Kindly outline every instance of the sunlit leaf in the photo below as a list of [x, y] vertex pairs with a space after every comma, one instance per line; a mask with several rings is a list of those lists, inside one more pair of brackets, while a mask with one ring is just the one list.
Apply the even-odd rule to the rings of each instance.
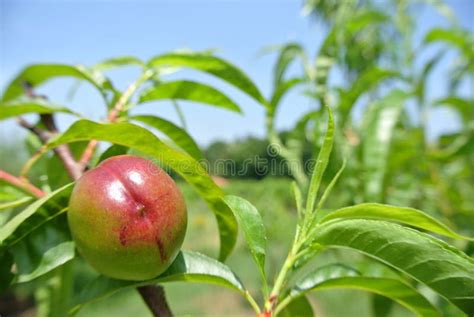
[[332, 149], [334, 138], [334, 122], [332, 112], [328, 106], [328, 124], [326, 134], [324, 139], [323, 144], [317, 157], [315, 166], [312, 175], [309, 188], [308, 193], [307, 203], [305, 212], [309, 213], [313, 212], [322, 178], [328, 164], [329, 159]]
[[451, 28], [447, 29], [439, 28], [432, 28], [426, 35], [424, 41], [426, 43], [439, 42], [443, 42], [448, 43], [460, 49], [463, 54], [468, 58], [473, 56], [474, 52], [472, 48], [474, 43], [474, 39], [470, 33], [458, 28]]
[[280, 102], [283, 96], [291, 89], [305, 81], [301, 78], [292, 78], [279, 84], [274, 91], [270, 101], [270, 110], [272, 114], [274, 114], [278, 105]]
[[266, 233], [262, 218], [258, 210], [248, 201], [240, 197], [228, 195], [224, 199], [224, 200], [234, 213], [243, 232], [248, 246], [261, 273], [263, 281], [266, 281], [265, 266], [266, 242]]
[[160, 284], [170, 282], [180, 282], [203, 283], [227, 287], [243, 294], [245, 291], [244, 287], [236, 275], [224, 264], [201, 254], [193, 252], [183, 251], [178, 254], [176, 259], [173, 263], [163, 274], [156, 278], [148, 281], [136, 282], [117, 280], [101, 276], [90, 282], [88, 286], [75, 298], [73, 298], [73, 305], [71, 312], [77, 311], [85, 304], [109, 296], [118, 291], [129, 288], [152, 284]]
[[97, 64], [93, 66], [94, 69], [99, 71], [103, 71], [112, 69], [117, 68], [129, 66], [135, 66], [144, 67], [145, 63], [136, 57], [132, 56], [124, 56], [120, 57], [112, 58], [104, 60]]
[[75, 114], [72, 111], [64, 107], [52, 104], [42, 99], [27, 99], [23, 100], [17, 100], [6, 102], [0, 102], [0, 120], [20, 116], [26, 114], [32, 113], [41, 114], [49, 114], [57, 112], [67, 113], [70, 114]]
[[435, 104], [437, 106], [446, 106], [458, 112], [464, 122], [467, 123], [474, 118], [474, 100], [470, 99], [466, 99], [454, 96], [450, 96], [436, 101]]
[[183, 129], [171, 122], [167, 120], [155, 116], [147, 115], [142, 115], [140, 116], [134, 116], [130, 117], [131, 120], [135, 120], [146, 124], [147, 125], [160, 131], [169, 137], [172, 141], [196, 160], [202, 160], [203, 156], [201, 151], [196, 143], [192, 137]]
[[392, 206], [374, 203], [365, 203], [343, 208], [342, 208], [332, 212], [323, 218], [321, 219], [321, 223], [327, 222], [332, 220], [353, 219], [369, 219], [391, 221], [401, 223], [442, 235], [452, 238], [459, 239], [465, 239], [474, 240], [474, 239], [462, 236], [453, 231], [448, 227], [436, 219], [421, 211], [413, 208]]
[[208, 85], [196, 82], [184, 80], [178, 81], [164, 82], [145, 90], [141, 95], [139, 99], [140, 103], [158, 100], [173, 99], [197, 102], [211, 105], [233, 111], [240, 112], [240, 108], [228, 97], [218, 90]]
[[401, 90], [393, 90], [384, 97], [380, 99], [372, 105], [369, 108], [365, 113], [364, 122], [362, 130], [363, 150], [363, 155], [362, 159], [364, 172], [364, 183], [366, 200], [371, 201], [378, 202], [382, 201], [384, 193], [384, 179], [387, 169], [391, 143], [394, 129], [404, 107], [406, 99], [411, 95]]
[[281, 48], [276, 62], [274, 68], [274, 87], [277, 88], [284, 79], [284, 75], [292, 61], [299, 57], [305, 60], [305, 53], [303, 49], [300, 44], [296, 43], [288, 43]]
[[398, 72], [392, 70], [377, 68], [379, 67], [374, 67], [366, 70], [355, 80], [350, 88], [342, 93], [341, 98], [340, 104], [341, 118], [341, 123], [344, 124], [349, 116], [353, 106], [361, 95], [368, 92], [372, 89], [378, 85], [384, 80], [397, 76]]
[[165, 66], [190, 68], [208, 73], [220, 78], [221, 79], [238, 88], [262, 104], [266, 103], [265, 99], [251, 79], [238, 68], [230, 63], [220, 58], [208, 54], [198, 53], [169, 53], [152, 58], [149, 62], [149, 65], [153, 67], [160, 67]]
[[324, 94], [327, 87], [327, 83], [332, 66], [336, 63], [341, 46], [340, 39], [345, 38], [350, 39], [357, 32], [363, 32], [363, 30], [366, 26], [379, 24], [387, 20], [387, 16], [378, 11], [368, 10], [359, 10], [347, 21], [342, 24], [335, 25], [326, 37], [319, 51], [315, 61], [316, 73], [316, 82], [319, 88]]
[[21, 206], [28, 203], [29, 202], [30, 202], [34, 199], [31, 197], [24, 197], [22, 198], [8, 202], [0, 202], [0, 211]]
[[31, 272], [27, 274], [20, 274], [16, 280], [17, 283], [22, 283], [30, 281], [35, 279], [47, 273], [60, 266], [73, 259], [75, 255], [75, 246], [73, 241], [67, 241], [59, 244], [49, 249], [41, 255], [41, 260], [38, 266]]
[[392, 223], [373, 220], [357, 220], [353, 219], [326, 223], [316, 228], [315, 242], [327, 247], [346, 248], [353, 249], [378, 260], [410, 276], [429, 287], [467, 313], [468, 315], [474, 313], [474, 260], [463, 253], [440, 240], [421, 232]]
[[334, 266], [330, 265], [325, 267], [318, 269], [295, 283], [297, 284], [291, 289], [290, 297], [297, 297], [308, 292], [329, 289], [337, 289], [342, 288], [362, 290], [385, 296], [395, 301], [413, 312], [419, 316], [440, 316], [440, 314], [432, 304], [427, 300], [414, 288], [404, 283], [399, 280], [386, 278], [358, 276], [351, 275], [351, 271], [344, 271], [341, 267], [338, 272], [334, 272]]
[[97, 164], [111, 157], [119, 155], [123, 155], [127, 154], [129, 149], [127, 147], [119, 145], [114, 144], [109, 147], [102, 153], [97, 161]]
[[47, 222], [51, 220], [67, 210], [69, 199], [73, 184], [69, 184], [39, 199], [30, 205], [25, 209], [19, 213], [0, 228], [0, 247], [11, 246], [19, 241], [27, 235]]
[[104, 93], [104, 90], [113, 88], [109, 80], [97, 72], [92, 71], [82, 66], [74, 66], [62, 64], [34, 64], [23, 69], [7, 87], [2, 98], [3, 101], [8, 101], [24, 94], [23, 84], [26, 82], [34, 87], [36, 87], [52, 79], [64, 77], [71, 77], [87, 81]]

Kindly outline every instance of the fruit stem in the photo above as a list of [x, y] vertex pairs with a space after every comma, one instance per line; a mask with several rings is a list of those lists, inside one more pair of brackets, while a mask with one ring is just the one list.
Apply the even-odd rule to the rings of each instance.
[[156, 285], [144, 285], [146, 286], [137, 287], [137, 289], [143, 299], [149, 308], [152, 313], [154, 317], [172, 317], [173, 315], [169, 306], [166, 300], [165, 293], [163, 287]]

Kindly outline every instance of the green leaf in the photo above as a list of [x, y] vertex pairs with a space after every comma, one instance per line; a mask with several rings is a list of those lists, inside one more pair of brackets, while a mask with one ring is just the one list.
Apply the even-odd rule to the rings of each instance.
[[278, 317], [309, 317], [314, 316], [314, 313], [311, 305], [306, 297], [307, 296], [299, 296], [290, 302], [282, 311], [277, 314]]
[[351, 276], [356, 276], [360, 274], [358, 271], [353, 268], [343, 264], [336, 263], [332, 263], [319, 268], [307, 275], [299, 278], [283, 295], [279, 305], [276, 307], [277, 315], [280, 316], [278, 312], [283, 309], [283, 311], [287, 310], [287, 304], [291, 306], [294, 301], [296, 301], [305, 294], [313, 289], [313, 287], [328, 280]]
[[392, 221], [401, 223], [442, 235], [456, 239], [474, 240], [474, 238], [465, 237], [458, 234], [436, 219], [421, 211], [413, 208], [392, 206], [374, 203], [364, 203], [358, 205], [342, 208], [332, 212], [320, 220], [323, 223], [333, 220], [356, 219], [372, 219], [377, 220]]
[[272, 117], [275, 114], [277, 107], [281, 100], [284, 95], [291, 89], [305, 81], [301, 78], [292, 78], [279, 84], [274, 91], [270, 101], [270, 109]]
[[151, 156], [180, 174], [186, 181], [192, 185], [195, 189], [206, 201], [215, 215], [217, 220], [221, 240], [220, 255], [220, 259], [225, 259], [230, 253], [236, 243], [237, 229], [237, 225], [235, 217], [223, 200], [224, 194], [221, 188], [216, 185], [201, 164], [188, 155], [179, 151], [174, 150], [164, 143], [151, 132], [139, 126], [129, 123], [102, 124], [86, 120], [80, 120], [72, 124], [70, 128], [47, 144], [47, 149], [51, 149], [61, 144], [94, 139], [114, 143], [134, 149]]
[[93, 69], [99, 71], [103, 71], [121, 67], [134, 66], [144, 67], [145, 63], [136, 57], [132, 56], [125, 56], [121, 57], [117, 57], [104, 60], [101, 62], [93, 66]]
[[298, 57], [300, 57], [304, 60], [306, 59], [304, 50], [300, 44], [296, 43], [288, 43], [281, 48], [278, 57], [277, 61], [274, 67], [274, 88], [278, 87], [283, 80], [284, 79], [284, 75], [291, 62]]
[[71, 77], [87, 81], [104, 93], [104, 90], [113, 88], [109, 80], [97, 72], [92, 71], [82, 66], [74, 66], [62, 64], [34, 64], [23, 69], [7, 87], [2, 98], [2, 101], [8, 101], [24, 94], [23, 83], [27, 82], [34, 87], [36, 87], [52, 79], [60, 77]]
[[104, 151], [100, 156], [98, 160], [96, 165], [105, 160], [111, 157], [119, 155], [124, 155], [128, 153], [129, 148], [124, 146], [113, 144]]
[[371, 220], [345, 220], [334, 222], [327, 222], [317, 228], [315, 242], [327, 247], [346, 248], [353, 249], [378, 260], [412, 277], [418, 281], [426, 285], [470, 315], [474, 314], [474, 261], [465, 254], [442, 241], [426, 234], [393, 223]]
[[355, 276], [340, 277], [326, 276], [321, 276], [318, 271], [312, 273], [296, 283], [296, 287], [292, 289], [291, 297], [295, 297], [308, 292], [329, 289], [334, 289], [345, 288], [363, 290], [384, 296], [390, 298], [419, 316], [427, 317], [428, 316], [441, 316], [434, 306], [414, 288], [398, 280], [394, 279], [373, 277]]
[[17, 100], [6, 102], [0, 102], [0, 120], [2, 120], [13, 117], [18, 117], [18, 116], [30, 113], [43, 114], [49, 114], [59, 112], [77, 115], [73, 112], [67, 108], [52, 104], [43, 99], [27, 99], [23, 100]]
[[0, 202], [0, 211], [8, 209], [17, 207], [25, 204], [32, 201], [34, 199], [31, 197], [24, 197], [17, 200], [12, 201], [3, 203]]
[[393, 307], [393, 302], [390, 298], [374, 294], [371, 298], [371, 305], [374, 313], [374, 317], [384, 317], [389, 315]]
[[139, 282], [135, 282], [111, 279], [104, 276], [100, 276], [87, 285], [89, 286], [84, 288], [80, 294], [72, 299], [74, 304], [70, 312], [76, 312], [85, 304], [111, 295], [116, 292], [124, 289], [153, 284], [160, 284], [170, 282], [179, 282], [202, 283], [212, 284], [229, 288], [237, 291], [242, 294], [246, 293], [244, 287], [236, 275], [224, 264], [206, 256], [195, 252], [183, 251], [178, 254], [176, 259], [170, 267], [161, 275], [155, 279]]
[[423, 67], [415, 83], [414, 91], [420, 103], [424, 103], [426, 95], [426, 85], [428, 81], [429, 76], [432, 71], [441, 60], [445, 53], [443, 50], [426, 62], [426, 63]]
[[474, 100], [470, 99], [465, 99], [455, 96], [450, 96], [436, 101], [435, 104], [437, 106], [447, 106], [458, 112], [466, 125], [474, 116]]
[[295, 181], [294, 180], [291, 184], [291, 189], [293, 196], [294, 196], [297, 209], [298, 217], [301, 218], [304, 213], [303, 208], [303, 197], [302, 193], [300, 189]]
[[411, 95], [401, 90], [396, 89], [387, 94], [387, 95], [373, 104], [365, 114], [364, 123], [362, 131], [363, 149], [364, 186], [365, 190], [366, 200], [371, 201], [382, 201], [384, 193], [384, 178], [386, 173], [389, 157], [391, 142], [394, 129], [404, 107], [406, 99]]
[[380, 12], [372, 10], [359, 10], [347, 21], [341, 24], [335, 25], [325, 39], [316, 58], [315, 64], [316, 68], [316, 81], [318, 89], [325, 93], [327, 89], [327, 83], [332, 66], [336, 63], [338, 55], [340, 51], [341, 43], [340, 39], [350, 39], [354, 36], [356, 32], [362, 32], [365, 27], [370, 25], [379, 24], [386, 21], [388, 17]]
[[255, 207], [249, 202], [241, 197], [228, 195], [223, 199], [233, 212], [238, 221], [238, 222], [244, 233], [247, 244], [255, 261], [256, 262], [262, 276], [262, 281], [266, 281], [265, 266], [266, 242], [267, 241], [265, 229], [261, 215]]
[[238, 88], [260, 103], [264, 105], [266, 104], [265, 99], [250, 78], [237, 67], [222, 59], [208, 54], [198, 53], [171, 53], [154, 57], [149, 62], [150, 67], [160, 67], [164, 66], [177, 67], [183, 67], [190, 68], [211, 74], [221, 79]]
[[67, 241], [59, 244], [49, 249], [42, 255], [41, 260], [38, 266], [31, 273], [19, 275], [16, 281], [17, 283], [21, 283], [28, 282], [37, 278], [47, 273], [60, 266], [73, 259], [75, 255], [75, 246], [73, 241]]
[[429, 31], [426, 35], [424, 41], [426, 43], [440, 42], [444, 42], [452, 45], [460, 49], [463, 54], [468, 58], [472, 58], [474, 54], [472, 49], [474, 42], [474, 40], [471, 34], [459, 28], [452, 28], [446, 29], [438, 28], [434, 28]]
[[10, 220], [0, 228], [0, 247], [12, 246], [30, 233], [67, 210], [69, 199], [72, 189], [73, 184], [69, 184], [37, 200]]
[[241, 112], [240, 108], [229, 98], [218, 90], [210, 86], [200, 83], [191, 81], [182, 80], [178, 81], [168, 82], [161, 83], [146, 90], [140, 95], [139, 101], [140, 103], [152, 101], [169, 99], [191, 101], [212, 105], [229, 110], [237, 112]]
[[320, 151], [316, 160], [316, 163], [312, 175], [308, 192], [307, 204], [305, 209], [306, 214], [310, 214], [313, 212], [320, 184], [324, 173], [328, 164], [329, 159], [332, 149], [334, 137], [334, 122], [332, 113], [331, 109], [327, 106], [328, 114], [328, 124], [326, 134]]
[[201, 151], [196, 143], [190, 135], [183, 129], [173, 123], [169, 121], [155, 116], [147, 115], [143, 115], [139, 116], [133, 116], [128, 118], [131, 120], [135, 120], [146, 124], [147, 125], [160, 131], [166, 135], [177, 145], [196, 160], [198, 161], [204, 159], [203, 155]]
[[382, 69], [377, 67], [372, 67], [363, 72], [353, 83], [351, 87], [347, 90], [342, 93], [341, 97], [340, 106], [342, 115], [341, 116], [341, 123], [344, 124], [349, 116], [352, 109], [357, 100], [362, 94], [366, 93], [380, 84], [381, 81], [391, 78], [395, 77], [400, 74], [395, 71], [386, 69]]

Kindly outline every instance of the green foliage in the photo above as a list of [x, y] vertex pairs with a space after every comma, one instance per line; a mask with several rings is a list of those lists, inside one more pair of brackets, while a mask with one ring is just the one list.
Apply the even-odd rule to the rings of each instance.
[[199, 102], [212, 105], [234, 111], [240, 112], [239, 106], [237, 105], [225, 95], [210, 86], [195, 82], [189, 81], [176, 81], [172, 82], [166, 82], [153, 87], [143, 92], [140, 97], [140, 101], [142, 103], [151, 101], [167, 99], [182, 100]]
[[[31, 157], [24, 166], [19, 177], [0, 171], [0, 290], [22, 287], [35, 289], [39, 312], [53, 317], [76, 313], [88, 304], [127, 289], [170, 282], [203, 283], [227, 287], [237, 292], [258, 315], [313, 315], [311, 292], [345, 288], [361, 290], [376, 294], [373, 301], [376, 314], [393, 312], [392, 301], [421, 316], [474, 314], [474, 261], [471, 257], [474, 225], [473, 156], [474, 142], [472, 97], [458, 94], [459, 84], [473, 75], [472, 34], [455, 26], [429, 30], [421, 43], [414, 43], [411, 36], [416, 26], [411, 4], [404, 1], [386, 1], [384, 9], [379, 3], [364, 0], [330, 1], [306, 1], [305, 10], [323, 19], [330, 28], [313, 61], [299, 43], [289, 43], [279, 47], [272, 78], [273, 86], [268, 98], [264, 97], [255, 83], [235, 65], [209, 52], [170, 52], [144, 61], [132, 56], [107, 59], [91, 67], [56, 64], [39, 64], [26, 67], [7, 86], [0, 105], [0, 120], [36, 113], [40, 119], [29, 126], [28, 147]], [[219, 260], [194, 252], [182, 251], [165, 273], [149, 281], [131, 282], [110, 279], [93, 273], [82, 273], [72, 265], [80, 262], [64, 218], [74, 179], [106, 158], [130, 152], [149, 157], [180, 177], [187, 200], [192, 202], [193, 222], [188, 234], [192, 248], [210, 251], [215, 247], [215, 234], [220, 237]], [[203, 153], [187, 131], [183, 112], [176, 101], [196, 102], [239, 113], [241, 108], [222, 91], [205, 83], [184, 79], [164, 81], [162, 75], [188, 68], [214, 76], [254, 99], [265, 111], [266, 140], [250, 138], [229, 144], [215, 142]], [[57, 112], [81, 117], [73, 111], [39, 96], [32, 98], [31, 90], [53, 79], [64, 77], [89, 82], [103, 97], [108, 114], [106, 123], [80, 118], [63, 132], [58, 132], [53, 120]], [[304, 88], [303, 95], [315, 106], [300, 117], [290, 131], [280, 132], [275, 129], [276, 116], [288, 92], [298, 87]], [[446, 106], [457, 113], [461, 122], [458, 131], [432, 140], [428, 139], [429, 111], [438, 106]], [[457, 64], [450, 69], [447, 94], [433, 99], [426, 83], [449, 49], [457, 52]], [[134, 115], [133, 110], [142, 103], [163, 100], [172, 102], [181, 120], [180, 125], [151, 114]], [[120, 67], [138, 67], [142, 74], [124, 91], [116, 90], [104, 72]], [[284, 179], [263, 179], [254, 188], [251, 182], [217, 186], [210, 174], [232, 178], [262, 178], [271, 175], [293, 178], [292, 186]], [[234, 258], [223, 264], [237, 245], [238, 253], [242, 244], [246, 244], [251, 256], [234, 266], [243, 279], [248, 275], [250, 283], [245, 286], [231, 268]], [[198, 227], [208, 227], [200, 213], [208, 208], [217, 221], [218, 226], [202, 233]], [[442, 49], [427, 60], [418, 60], [421, 50], [441, 43]], [[289, 79], [288, 70], [293, 63], [300, 67], [300, 73]], [[164, 135], [162, 140], [146, 128], [130, 122], [137, 122]], [[344, 80], [341, 84], [330, 80], [334, 71]], [[408, 114], [407, 102], [417, 114], [417, 121]], [[287, 256], [281, 265], [282, 246], [289, 247]], [[95, 141], [112, 143], [107, 149], [94, 145]], [[232, 160], [232, 166], [217, 167], [221, 160]], [[443, 13], [446, 7], [434, 0], [433, 5]], [[238, 240], [238, 224], [244, 239]], [[251, 270], [252, 258], [259, 270]], [[307, 167], [308, 161], [314, 163], [314, 170]], [[256, 284], [258, 273], [263, 283]], [[431, 289], [427, 297], [423, 288]]]

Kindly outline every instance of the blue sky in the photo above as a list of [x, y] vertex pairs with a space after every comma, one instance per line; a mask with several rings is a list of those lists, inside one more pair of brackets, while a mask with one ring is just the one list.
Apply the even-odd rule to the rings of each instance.
[[[27, 64], [49, 62], [91, 65], [105, 58], [124, 55], [132, 55], [145, 59], [174, 49], [185, 48], [196, 50], [216, 48], [221, 56], [242, 68], [255, 82], [266, 96], [271, 92], [271, 74], [275, 55], [260, 56], [259, 52], [264, 46], [292, 41], [301, 42], [313, 55], [326, 32], [320, 23], [301, 15], [301, 1], [289, 0], [189, 1], [54, 1], [0, 0], [0, 87], [4, 88], [8, 81]], [[204, 145], [216, 139], [230, 140], [252, 134], [263, 136], [263, 109], [249, 98], [230, 87], [212, 78], [188, 71], [179, 76], [198, 78], [217, 85], [240, 105], [244, 112], [244, 116], [211, 107], [190, 103], [183, 104], [190, 132], [200, 144]], [[57, 80], [49, 83], [40, 90], [53, 100], [67, 105], [84, 114], [98, 118], [103, 115], [104, 109], [98, 94], [86, 85], [82, 85], [73, 101], [66, 101], [67, 91], [72, 84], [70, 80]], [[299, 115], [311, 107], [311, 103], [294, 92], [286, 98], [277, 121], [278, 128], [290, 128]], [[474, 32], [474, 0], [452, 0], [448, 2], [464, 27]], [[430, 131], [432, 135], [455, 128], [457, 118], [444, 110], [434, 112]], [[431, 8], [419, 12], [419, 36], [435, 25], [447, 25], [445, 20]], [[177, 121], [177, 116], [168, 102], [143, 105], [137, 111], [145, 113], [152, 113]], [[119, 88], [126, 87], [138, 73], [137, 69], [131, 68], [109, 72], [109, 76]], [[20, 129], [11, 120], [0, 124], [0, 133], [4, 136], [21, 135]], [[440, 93], [443, 74], [440, 69], [429, 84], [430, 90]], [[60, 124], [64, 129], [70, 122], [69, 118], [60, 116]], [[464, 90], [469, 94], [472, 87], [467, 86]]]

